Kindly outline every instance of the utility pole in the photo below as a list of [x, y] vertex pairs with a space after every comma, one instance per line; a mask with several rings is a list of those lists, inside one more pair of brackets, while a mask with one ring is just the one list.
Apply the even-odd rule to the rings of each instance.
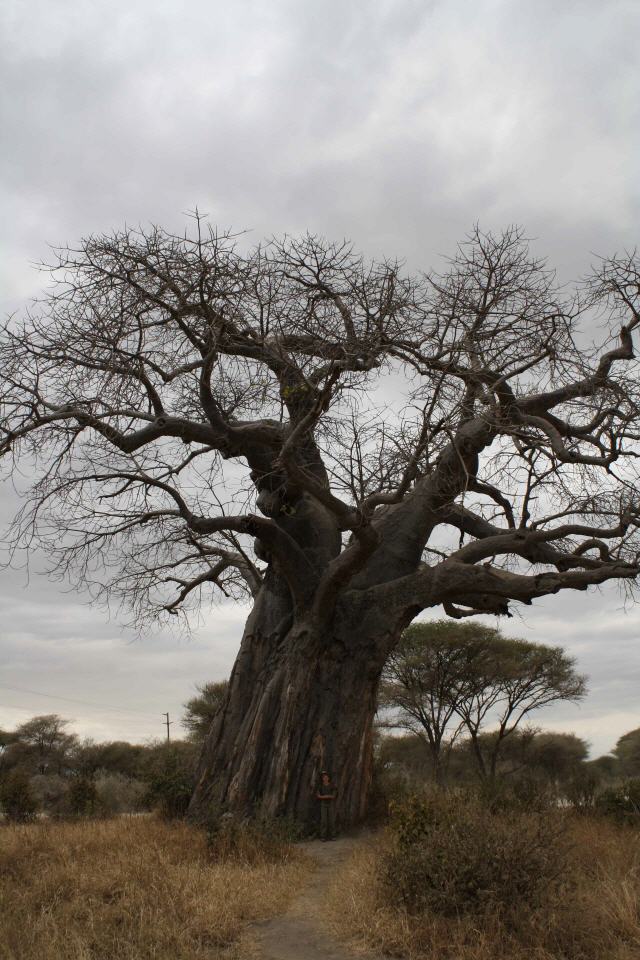
[[167, 731], [167, 742], [170, 742], [170, 726], [173, 722], [169, 720], [169, 712], [163, 713], [164, 714], [162, 715], [166, 717], [166, 722], [165, 720]]

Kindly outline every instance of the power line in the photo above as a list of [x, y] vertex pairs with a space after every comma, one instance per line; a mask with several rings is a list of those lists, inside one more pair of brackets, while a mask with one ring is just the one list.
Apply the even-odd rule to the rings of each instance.
[[22, 693], [44, 697], [50, 699], [95, 707], [108, 710], [114, 710], [120, 713], [133, 713], [144, 716], [150, 720], [156, 716], [145, 711], [141, 711], [134, 708], [119, 707], [93, 701], [88, 701], [56, 695], [48, 694], [41, 691], [36, 691], [31, 689], [18, 687], [0, 683], [0, 688]]

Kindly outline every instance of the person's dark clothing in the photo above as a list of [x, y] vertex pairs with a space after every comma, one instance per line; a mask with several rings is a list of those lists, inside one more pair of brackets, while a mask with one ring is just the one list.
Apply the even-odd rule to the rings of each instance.
[[322, 839], [327, 840], [331, 840], [335, 838], [336, 832], [335, 804], [336, 796], [336, 792], [331, 784], [321, 785], [318, 789], [317, 797], [320, 803], [320, 834]]

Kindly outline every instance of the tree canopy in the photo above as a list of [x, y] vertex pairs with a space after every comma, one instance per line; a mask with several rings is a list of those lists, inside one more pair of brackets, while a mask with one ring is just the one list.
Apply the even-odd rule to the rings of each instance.
[[405, 631], [384, 667], [380, 695], [381, 706], [391, 709], [393, 725], [419, 734], [427, 741], [437, 779], [442, 779], [442, 762], [461, 733], [468, 735], [481, 777], [495, 777], [504, 743], [534, 711], [559, 700], [578, 701], [586, 692], [585, 678], [576, 673], [574, 660], [561, 649], [502, 636], [499, 630], [476, 623], [457, 623], [453, 621], [414, 623]]
[[636, 728], [628, 732], [619, 738], [614, 748], [613, 753], [618, 762], [623, 773], [628, 776], [640, 776], [640, 728]]
[[498, 634], [496, 630], [476, 623], [453, 623], [446, 620], [427, 623], [415, 623], [403, 632], [400, 642], [391, 653], [383, 670], [379, 696], [379, 705], [384, 716], [386, 710], [391, 712], [387, 725], [412, 732], [426, 740], [437, 781], [443, 778], [448, 753], [466, 726], [461, 712], [463, 701], [481, 689], [486, 693], [494, 670], [491, 642]]
[[228, 681], [211, 681], [197, 687], [198, 693], [184, 704], [185, 712], [182, 720], [182, 724], [186, 729], [191, 740], [202, 741], [211, 725], [217, 711], [223, 703], [228, 690]]
[[42, 773], [55, 769], [59, 772], [65, 768], [70, 754], [78, 745], [78, 736], [67, 731], [69, 721], [56, 714], [48, 714], [35, 716], [17, 726], [15, 730], [6, 736], [6, 751], [5, 764], [10, 765], [20, 762]]
[[[511, 601], [527, 602], [560, 589], [636, 577], [638, 513], [636, 451], [639, 388], [631, 334], [640, 321], [639, 269], [633, 257], [604, 260], [577, 294], [566, 293], [516, 228], [495, 236], [475, 229], [442, 272], [410, 277], [396, 261], [367, 262], [346, 243], [331, 243], [311, 235], [245, 249], [236, 237], [213, 230], [197, 217], [194, 230], [175, 236], [157, 227], [91, 237], [76, 248], [60, 249], [50, 274], [54, 286], [24, 319], [9, 318], [0, 339], [0, 453], [11, 470], [12, 458], [27, 454], [38, 463], [38, 481], [15, 529], [19, 542], [42, 542], [59, 573], [74, 571], [97, 590], [105, 589], [132, 602], [143, 619], [153, 610], [173, 613], [206, 590], [257, 593], [267, 565], [274, 558], [298, 605], [325, 621], [339, 592], [378, 585], [392, 603], [419, 609], [440, 605], [453, 617], [479, 611], [506, 614]], [[300, 527], [325, 525], [330, 516], [343, 545], [315, 555], [300, 546]], [[587, 347], [579, 325], [595, 313], [606, 320], [615, 342], [599, 352]], [[375, 406], [374, 397], [390, 376], [406, 377], [401, 403]], [[454, 531], [460, 542], [440, 550], [437, 532]], [[389, 563], [401, 543], [403, 563]]]

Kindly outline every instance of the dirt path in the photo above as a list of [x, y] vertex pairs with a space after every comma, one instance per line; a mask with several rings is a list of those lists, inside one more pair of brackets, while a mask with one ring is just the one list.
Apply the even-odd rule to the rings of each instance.
[[260, 960], [353, 960], [356, 956], [361, 960], [383, 960], [379, 955], [367, 954], [354, 954], [333, 939], [327, 932], [321, 920], [321, 909], [327, 887], [336, 870], [362, 841], [355, 838], [340, 838], [331, 842], [311, 841], [300, 846], [317, 864], [308, 883], [292, 903], [285, 914], [270, 920], [258, 926], [257, 933]]

